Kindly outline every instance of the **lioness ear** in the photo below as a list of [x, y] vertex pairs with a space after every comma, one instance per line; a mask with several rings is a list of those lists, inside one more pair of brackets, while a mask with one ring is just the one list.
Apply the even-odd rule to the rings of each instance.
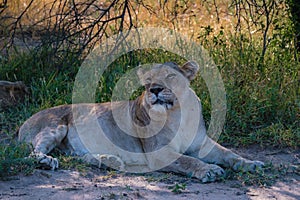
[[181, 68], [181, 69], [183, 72], [184, 76], [188, 78], [189, 81], [190, 79], [190, 81], [194, 79], [195, 78], [197, 73], [199, 69], [199, 67], [197, 63], [193, 61], [189, 61], [185, 63]]

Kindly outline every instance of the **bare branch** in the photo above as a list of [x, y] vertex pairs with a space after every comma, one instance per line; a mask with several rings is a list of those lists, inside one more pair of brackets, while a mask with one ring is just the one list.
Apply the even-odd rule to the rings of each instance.
[[3, 11], [4, 13], [4, 11], [7, 7], [7, 0], [2, 0], [2, 3], [0, 3], [0, 16]]
[[[12, 47], [16, 38], [18, 39], [22, 38], [22, 42], [26, 44], [28, 38], [35, 36], [38, 44], [37, 48], [43, 46], [49, 46], [54, 56], [57, 52], [70, 52], [84, 56], [84, 52], [88, 52], [98, 43], [102, 40], [102, 38], [120, 31], [133, 28], [136, 21], [132, 20], [138, 16], [132, 14], [133, 7], [131, 4], [131, 0], [114, 0], [109, 3], [102, 3], [96, 0], [85, 0], [81, 1], [71, 0], [54, 0], [50, 3], [44, 4], [45, 10], [35, 11], [44, 13], [31, 21], [25, 20], [24, 16], [28, 14], [29, 10], [33, 12], [31, 7], [39, 1], [31, 0], [28, 6], [15, 18], [11, 17], [11, 23], [5, 26], [10, 29], [10, 33], [9, 46]], [[31, 34], [28, 35], [24, 34], [29, 29]], [[4, 16], [0, 16], [0, 20], [3, 20]], [[3, 24], [3, 29], [6, 29]], [[16, 33], [22, 33], [17, 35]], [[6, 48], [7, 46], [1, 48]]]

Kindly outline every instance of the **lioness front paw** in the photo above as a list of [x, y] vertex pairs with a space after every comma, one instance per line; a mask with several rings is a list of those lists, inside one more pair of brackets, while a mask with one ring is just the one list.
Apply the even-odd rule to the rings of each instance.
[[245, 159], [241, 159], [240, 161], [235, 163], [233, 167], [234, 172], [235, 171], [239, 171], [250, 172], [252, 173], [258, 170], [263, 168], [266, 165], [263, 162], [259, 161], [253, 161]]
[[52, 169], [53, 170], [57, 169], [59, 167], [59, 163], [57, 158], [53, 158], [52, 156], [49, 156], [40, 152], [32, 152], [29, 157], [32, 158], [36, 159], [39, 163], [43, 165], [43, 167]]
[[204, 183], [213, 182], [219, 180], [225, 176], [225, 172], [224, 169], [216, 165], [212, 164], [207, 164], [207, 166], [198, 170], [195, 171], [193, 176], [201, 180], [203, 184]]
[[51, 170], [53, 170], [58, 169], [59, 165], [58, 159], [56, 158], [54, 158], [50, 156], [45, 156], [42, 160], [38, 161], [42, 164], [46, 164], [45, 165], [51, 168]]
[[118, 157], [113, 155], [102, 155], [100, 156], [101, 162], [101, 163], [108, 167], [121, 171], [124, 171], [125, 169], [125, 165], [123, 161]]

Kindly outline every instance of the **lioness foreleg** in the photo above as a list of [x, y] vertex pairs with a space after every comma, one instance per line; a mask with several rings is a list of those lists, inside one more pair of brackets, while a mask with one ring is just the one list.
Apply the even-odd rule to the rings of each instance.
[[220, 179], [225, 176], [225, 171], [220, 167], [216, 165], [212, 164], [208, 164], [198, 159], [189, 156], [183, 155], [174, 162], [168, 166], [162, 169], [162, 171], [173, 172], [189, 176], [196, 178], [200, 180], [204, 183], [211, 182], [213, 182]]
[[260, 161], [252, 161], [244, 158], [239, 155], [234, 153], [230, 150], [220, 145], [211, 139], [209, 137], [201, 148], [198, 155], [201, 160], [208, 163], [211, 163], [223, 166], [232, 168], [235, 171], [245, 171], [254, 172], [258, 169], [262, 168], [264, 165], [264, 163]]
[[58, 160], [48, 155], [47, 154], [51, 151], [57, 146], [58, 146], [65, 137], [67, 133], [67, 126], [65, 125], [60, 125], [56, 128], [50, 128], [48, 127], [39, 132], [35, 137], [32, 142], [34, 149], [30, 155], [29, 157], [36, 159], [38, 162], [46, 166], [46, 167], [50, 167], [53, 170], [58, 168], [59, 164]]
[[104, 167], [102, 166], [109, 167], [116, 170], [123, 171], [125, 170], [125, 165], [123, 161], [118, 157], [113, 155], [106, 154], [98, 155], [93, 155], [90, 153], [86, 153], [86, 154], [82, 156], [83, 161], [92, 165], [99, 168]]

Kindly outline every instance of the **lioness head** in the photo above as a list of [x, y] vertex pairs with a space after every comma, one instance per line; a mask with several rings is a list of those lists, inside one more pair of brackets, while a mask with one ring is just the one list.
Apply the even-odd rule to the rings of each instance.
[[146, 103], [151, 107], [155, 105], [161, 105], [168, 109], [172, 108], [178, 104], [178, 98], [183, 95], [185, 91], [189, 85], [190, 81], [194, 79], [197, 73], [199, 68], [197, 64], [193, 61], [189, 61], [180, 67], [175, 63], [169, 62], [162, 64], [157, 64], [149, 70], [141, 69], [138, 70], [138, 75], [142, 85], [144, 85], [146, 89], [144, 95]]

